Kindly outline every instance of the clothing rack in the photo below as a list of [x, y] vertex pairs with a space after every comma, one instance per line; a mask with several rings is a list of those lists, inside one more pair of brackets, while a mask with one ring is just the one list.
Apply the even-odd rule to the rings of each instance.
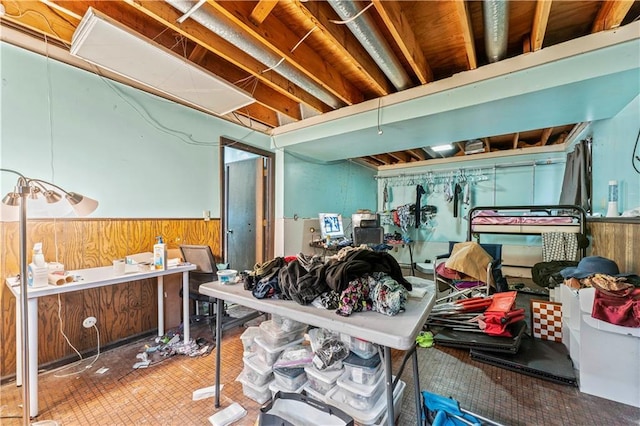
[[455, 183], [466, 182], [470, 183], [489, 180], [489, 173], [495, 174], [496, 169], [519, 167], [532, 167], [555, 164], [565, 163], [565, 159], [551, 159], [505, 164], [498, 164], [491, 166], [462, 167], [458, 168], [441, 169], [434, 171], [430, 171], [415, 173], [402, 173], [394, 175], [374, 176], [375, 179], [390, 184], [415, 185], [423, 183], [427, 183], [438, 184], [452, 181]]

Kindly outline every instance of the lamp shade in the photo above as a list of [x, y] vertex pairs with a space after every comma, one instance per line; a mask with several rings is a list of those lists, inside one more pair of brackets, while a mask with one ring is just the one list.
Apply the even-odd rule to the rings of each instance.
[[2, 204], [6, 206], [16, 207], [19, 206], [20, 200], [20, 196], [18, 193], [14, 192], [8, 192], [2, 200]]
[[71, 192], [66, 194], [66, 199], [68, 200], [76, 214], [79, 216], [86, 216], [95, 211], [98, 205], [97, 201], [88, 197], [79, 194], [77, 193]]
[[0, 205], [0, 222], [15, 222], [19, 221], [20, 213], [19, 206], [9, 205], [2, 203]]

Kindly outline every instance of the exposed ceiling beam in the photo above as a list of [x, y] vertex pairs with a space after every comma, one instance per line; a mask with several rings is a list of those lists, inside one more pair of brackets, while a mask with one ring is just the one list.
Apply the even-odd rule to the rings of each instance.
[[326, 13], [333, 10], [323, 2], [302, 2], [298, 0], [282, 0], [283, 6], [289, 6], [291, 10], [300, 16], [300, 20], [306, 19], [309, 30], [316, 26], [314, 37], [322, 37], [333, 52], [336, 58], [342, 58], [349, 68], [358, 73], [368, 84], [371, 90], [380, 97], [396, 91], [370, 56], [345, 25], [338, 25], [330, 22], [331, 17]]
[[255, 6], [250, 15], [249, 18], [255, 25], [260, 25], [266, 18], [270, 14], [274, 7], [278, 4], [278, 0], [260, 0], [256, 6]]
[[620, 25], [634, 2], [633, 0], [607, 0], [602, 4], [594, 21], [592, 29], [593, 33], [601, 31], [605, 31], [620, 26]]
[[519, 137], [519, 133], [517, 132], [515, 133], [514, 134], [512, 140], [512, 148], [515, 149], [517, 148], [518, 144]]
[[423, 84], [433, 81], [433, 73], [421, 49], [414, 33], [404, 14], [402, 13], [400, 4], [395, 2], [387, 2], [380, 0], [373, 0], [373, 3], [380, 16], [397, 44], [420, 81]]
[[73, 33], [80, 20], [71, 13], [67, 13], [63, 10], [51, 5], [33, 1], [28, 3], [11, 1], [9, 2], [3, 2], [5, 9], [5, 13], [2, 19], [5, 19], [62, 42], [66, 44], [70, 44]]
[[417, 160], [419, 161], [426, 160], [427, 156], [424, 150], [422, 149], [413, 149], [411, 150], [407, 150], [407, 152]]
[[405, 152], [399, 151], [395, 152], [391, 152], [388, 154], [398, 162], [410, 162], [411, 158], [409, 154]]
[[276, 112], [257, 103], [253, 103], [237, 110], [235, 112], [249, 118], [257, 121], [270, 127], [277, 127], [279, 123], [278, 117]]
[[[349, 105], [357, 104], [363, 101], [364, 97], [360, 91], [325, 61], [316, 52], [303, 42], [299, 44], [292, 44], [292, 40], [300, 41], [302, 38], [293, 33], [285, 24], [273, 16], [269, 16], [269, 29], [254, 26], [248, 19], [251, 7], [250, 2], [240, 2], [226, 3], [213, 0], [206, 0], [209, 7], [206, 11], [212, 14], [216, 14], [218, 18], [228, 20], [249, 36], [258, 41], [264, 48], [273, 52], [323, 88]], [[225, 9], [232, 6], [233, 10]]]
[[542, 131], [541, 140], [541, 144], [542, 146], [546, 145], [552, 133], [553, 129], [553, 127], [549, 127], [551, 128], [546, 128]]
[[461, 27], [461, 34], [464, 40], [465, 51], [467, 56], [468, 66], [470, 70], [477, 68], [477, 62], [472, 28], [471, 27], [471, 22], [466, 3], [464, 0], [454, 0], [454, 5], [456, 9], [456, 13]]
[[380, 154], [376, 155], [370, 156], [380, 161], [383, 164], [387, 165], [390, 164], [394, 164], [398, 162], [397, 160], [396, 160], [388, 154]]
[[532, 29], [532, 33], [530, 37], [531, 45], [531, 51], [536, 51], [542, 49], [544, 37], [546, 30], [549, 16], [552, 4], [552, 0], [537, 0]]
[[[179, 25], [176, 20], [181, 16], [180, 12], [166, 3], [158, 1], [144, 1], [124, 0], [126, 3], [174, 31], [201, 45], [214, 54], [226, 60], [237, 67], [254, 76], [263, 83], [285, 96], [298, 102], [303, 102], [315, 109], [325, 113], [333, 109], [273, 71], [264, 72], [265, 66], [232, 44], [221, 38], [193, 20], [189, 19]], [[113, 2], [104, 2], [96, 1], [100, 4], [108, 4]], [[100, 10], [108, 15], [110, 13]]]

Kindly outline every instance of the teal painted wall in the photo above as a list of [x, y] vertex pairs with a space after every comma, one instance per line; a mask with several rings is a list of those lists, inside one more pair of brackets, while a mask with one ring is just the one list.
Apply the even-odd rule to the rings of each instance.
[[[608, 201], [608, 181], [617, 179], [619, 186], [619, 195], [618, 206], [620, 212], [640, 207], [640, 173], [634, 170], [632, 163], [634, 156], [640, 156], [640, 146], [635, 146], [640, 130], [640, 96], [638, 96], [622, 111], [613, 118], [592, 123], [590, 130], [593, 140], [593, 205], [595, 213], [606, 214]], [[640, 160], [635, 160], [636, 168], [640, 169]]]
[[319, 212], [334, 212], [339, 213], [348, 218], [359, 209], [368, 209], [375, 211], [377, 202], [376, 191], [375, 171], [350, 161], [341, 161], [330, 164], [318, 163], [285, 153], [284, 186], [284, 218], [290, 218], [296, 215], [301, 218], [317, 218]]
[[[15, 169], [30, 177], [51, 181], [70, 191], [82, 193], [98, 200], [100, 204], [93, 217], [201, 217], [203, 210], [210, 210], [213, 218], [220, 216], [219, 153], [219, 139], [223, 136], [269, 150], [270, 138], [263, 134], [100, 77], [96, 75], [2, 42], [0, 49], [1, 103], [0, 166]], [[15, 183], [14, 177], [2, 172], [1, 189], [4, 195]], [[31, 216], [38, 216], [38, 209], [30, 209]]]
[[[566, 155], [562, 152], [549, 153], [451, 163], [437, 167], [400, 169], [385, 174], [390, 175], [404, 173], [413, 175], [407, 178], [409, 185], [403, 185], [403, 178], [388, 181], [389, 202], [386, 208], [382, 204], [382, 195], [384, 180], [379, 181], [379, 210], [394, 209], [398, 206], [409, 203], [416, 203], [416, 185], [421, 184], [428, 192], [421, 200], [422, 205], [428, 204], [436, 207], [438, 212], [426, 226], [408, 229], [406, 235], [416, 241], [441, 242], [452, 240], [466, 240], [468, 223], [466, 218], [470, 209], [478, 206], [537, 205], [558, 203]], [[450, 175], [456, 176], [459, 170], [463, 170], [470, 183], [470, 194], [469, 205], [461, 205], [458, 217], [453, 217], [453, 202], [445, 200], [445, 187]], [[487, 235], [481, 237], [485, 243], [498, 239], [505, 244], [524, 244], [538, 241], [538, 237], [512, 236], [502, 235], [498, 237]], [[443, 176], [430, 184], [428, 178], [422, 175], [431, 172], [436, 176]], [[388, 232], [402, 232], [400, 228], [392, 225], [387, 227]], [[537, 163], [551, 162], [543, 165]]]

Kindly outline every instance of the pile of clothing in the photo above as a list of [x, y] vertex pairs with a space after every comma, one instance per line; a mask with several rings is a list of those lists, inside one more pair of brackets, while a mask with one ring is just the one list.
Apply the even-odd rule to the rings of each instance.
[[279, 298], [294, 301], [302, 305], [313, 304], [329, 309], [334, 309], [341, 315], [347, 316], [354, 312], [366, 310], [373, 310], [389, 315], [394, 315], [403, 310], [411, 285], [402, 275], [401, 268], [393, 256], [386, 252], [380, 252], [363, 247], [345, 247], [325, 262], [320, 256], [308, 255], [301, 253], [296, 256], [280, 257], [255, 266], [253, 271], [244, 278], [245, 289], [250, 290], [255, 298]]
[[577, 266], [563, 269], [561, 273], [565, 280], [565, 284], [574, 288], [584, 288], [591, 287], [596, 288], [591, 317], [613, 324], [635, 328], [640, 327], [640, 277], [635, 274], [621, 274], [617, 265], [613, 260], [598, 256], [589, 256], [580, 260]]

